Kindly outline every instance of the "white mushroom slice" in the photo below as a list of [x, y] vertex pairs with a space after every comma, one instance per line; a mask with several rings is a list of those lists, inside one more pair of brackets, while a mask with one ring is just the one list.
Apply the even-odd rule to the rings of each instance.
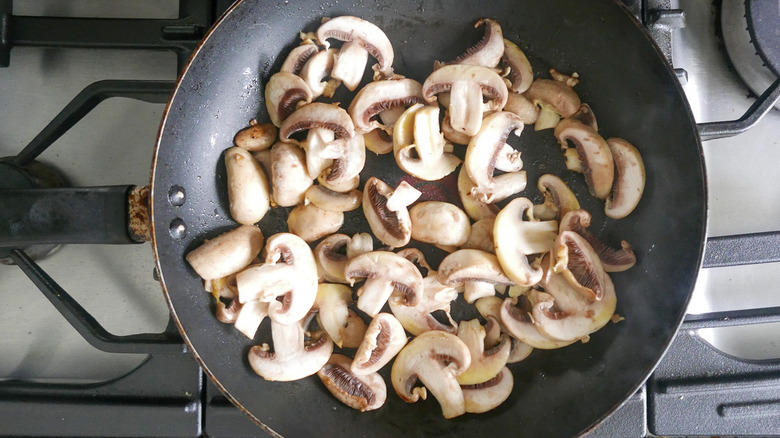
[[386, 400], [386, 385], [382, 376], [377, 373], [373, 373], [366, 375], [355, 375], [350, 370], [351, 358], [340, 354], [333, 354], [327, 363], [317, 373], [326, 388], [340, 401], [350, 407], [365, 412], [380, 408]]
[[[482, 124], [482, 116], [485, 111], [500, 111], [506, 103], [508, 97], [508, 93], [506, 85], [501, 77], [491, 69], [486, 67], [465, 65], [449, 65], [436, 70], [428, 77], [423, 85], [423, 96], [427, 102], [433, 102], [437, 94], [444, 92], [450, 92], [450, 103], [448, 107], [448, 112], [453, 129], [470, 136], [476, 135]], [[488, 99], [486, 103], [482, 103], [484, 98]]]
[[515, 284], [522, 286], [530, 286], [536, 284], [541, 280], [542, 274], [541, 268], [532, 268], [527, 259], [527, 255], [548, 252], [552, 247], [558, 232], [558, 222], [553, 220], [534, 222], [523, 220], [523, 214], [534, 206], [527, 198], [520, 197], [513, 200], [499, 212], [494, 224], [494, 239], [497, 257], [506, 275], [513, 280]]
[[335, 192], [344, 193], [349, 192], [352, 190], [357, 189], [360, 183], [360, 179], [359, 175], [351, 179], [334, 184], [329, 182], [327, 178], [329, 175], [322, 173], [317, 178], [317, 182], [324, 187], [331, 190]]
[[485, 327], [486, 334], [484, 343], [486, 348], [491, 348], [497, 346], [502, 342], [504, 337], [508, 337], [511, 346], [509, 355], [507, 359], [507, 363], [517, 363], [528, 357], [533, 350], [533, 347], [513, 337], [506, 332], [500, 320], [500, 306], [502, 302], [498, 297], [486, 297], [481, 300], [495, 299], [499, 302], [495, 312], [495, 316], [488, 315], [483, 317], [487, 320]]
[[235, 274], [229, 275], [231, 276], [208, 280], [204, 280], [204, 287], [205, 291], [210, 292], [213, 297], [217, 300], [223, 298], [231, 300], [235, 298], [236, 296], [234, 289], [229, 284], [230, 281], [235, 282]]
[[299, 321], [289, 324], [282, 324], [272, 320], [271, 326], [274, 352], [272, 352], [267, 344], [253, 346], [248, 353], [248, 361], [252, 369], [259, 375], [269, 381], [291, 381], [301, 379], [316, 373], [330, 358], [333, 348], [333, 343], [327, 335], [321, 333], [307, 344], [304, 333], [305, 329]]
[[[517, 172], [503, 174], [499, 178], [494, 178], [493, 173], [496, 167], [497, 158], [505, 149], [506, 141], [512, 132], [519, 136], [523, 128], [523, 124], [517, 115], [508, 112], [500, 111], [486, 116], [478, 133], [471, 139], [466, 154], [465, 167], [471, 180], [475, 186], [469, 193], [481, 202], [490, 203], [495, 201], [497, 190], [501, 191], [504, 196], [506, 185], [504, 181], [517, 178], [513, 176], [506, 176]], [[525, 175], [521, 179], [525, 181]], [[522, 186], [523, 190], [525, 186], [523, 182]]]
[[[516, 299], [508, 298], [501, 303], [499, 308], [501, 321], [508, 333], [513, 337], [534, 348], [543, 349], [547, 350], [561, 348], [570, 345], [576, 341], [560, 341], [551, 339], [540, 333], [531, 314], [530, 302], [525, 297], [521, 298], [527, 303], [528, 308], [521, 309], [515, 305]], [[527, 292], [528, 296], [534, 296], [538, 291], [532, 289]]]
[[425, 201], [417, 204], [409, 210], [412, 226], [412, 238], [418, 241], [433, 244], [439, 246], [447, 246], [458, 247], [466, 243], [471, 232], [471, 226], [467, 215], [459, 208], [452, 203], [437, 201]]
[[[315, 247], [314, 252], [319, 274], [321, 279], [327, 282], [347, 283], [343, 273], [347, 262], [350, 257], [346, 253], [346, 249], [351, 240], [350, 237], [344, 234], [334, 234], [325, 238]], [[336, 340], [332, 333], [329, 333], [334, 340]]]
[[[563, 119], [555, 129], [555, 135], [562, 147], [566, 149], [569, 141], [573, 142], [579, 159], [586, 182], [592, 195], [600, 199], [605, 199], [611, 194], [614, 176], [614, 160], [607, 142], [595, 131], [590, 127], [574, 119]], [[570, 170], [578, 170], [570, 168]]]
[[494, 295], [496, 285], [513, 285], [512, 280], [505, 275], [496, 256], [490, 253], [473, 249], [463, 249], [456, 251], [444, 258], [439, 267], [438, 278], [442, 284], [450, 286], [463, 283], [464, 289], [464, 296], [467, 302], [472, 303], [482, 297]]
[[536, 123], [540, 114], [540, 109], [536, 105], [523, 95], [515, 92], [510, 92], [505, 106], [503, 110], [509, 112], [511, 112], [519, 116], [520, 120], [526, 125], [530, 125]]
[[564, 118], [570, 117], [579, 110], [581, 103], [580, 99], [575, 91], [564, 83], [559, 81], [547, 79], [536, 79], [524, 93], [525, 96], [536, 105], [547, 104], [554, 108], [555, 112]]
[[[317, 292], [317, 269], [311, 249], [300, 237], [290, 233], [279, 233], [267, 239], [265, 263], [247, 268], [236, 276], [236, 282], [238, 289], [239, 301], [243, 303], [258, 299], [269, 304], [269, 316], [273, 321], [283, 324], [291, 324], [302, 319], [313, 306]], [[282, 302], [276, 299], [281, 296]]]
[[350, 285], [354, 285], [358, 278], [365, 278], [365, 283], [357, 292], [358, 298], [357, 307], [373, 317], [377, 315], [396, 289], [399, 293], [391, 299], [412, 307], [417, 304], [423, 291], [422, 276], [413, 263], [403, 257], [391, 252], [383, 251], [373, 251], [355, 257], [348, 262], [345, 268], [345, 276]]
[[485, 218], [474, 223], [471, 227], [471, 232], [466, 243], [462, 245], [462, 249], [476, 249], [491, 253], [495, 253], [495, 246], [493, 237], [494, 219], [489, 218]]
[[232, 218], [241, 224], [250, 225], [260, 221], [265, 215], [270, 207], [270, 191], [267, 176], [259, 164], [249, 152], [239, 147], [232, 147], [225, 152], [225, 162], [227, 174], [228, 194], [230, 213]]
[[342, 348], [358, 348], [365, 336], [365, 333], [367, 329], [367, 324], [351, 307], [348, 311], [346, 326], [342, 332]]
[[511, 345], [508, 337], [504, 336], [498, 344], [487, 349], [485, 343], [486, 332], [477, 318], [467, 321], [461, 321], [458, 328], [457, 336], [466, 344], [469, 349], [471, 358], [471, 364], [467, 370], [458, 377], [458, 382], [462, 385], [472, 385], [485, 382], [496, 376], [506, 364], [510, 353]]
[[227, 324], [234, 324], [236, 321], [239, 313], [243, 306], [243, 305], [239, 303], [237, 299], [232, 299], [229, 305], [222, 301], [218, 300], [216, 303], [215, 315], [220, 322]]
[[291, 143], [278, 142], [271, 148], [271, 178], [273, 190], [273, 200], [278, 206], [285, 207], [294, 206], [302, 203], [306, 192], [312, 185], [312, 179], [307, 170], [305, 153], [302, 149]]
[[560, 231], [574, 231], [585, 239], [591, 246], [598, 255], [603, 267], [606, 272], [619, 272], [624, 271], [632, 267], [636, 264], [636, 257], [629, 243], [624, 240], [621, 243], [621, 249], [615, 249], [607, 245], [587, 229], [590, 225], [591, 221], [591, 215], [585, 210], [580, 209], [569, 212], [564, 216], [560, 223]]
[[377, 26], [363, 19], [352, 16], [341, 16], [324, 21], [317, 30], [316, 35], [319, 43], [327, 49], [330, 44], [327, 40], [331, 38], [346, 42], [340, 51], [331, 74], [334, 78], [342, 80], [348, 88], [352, 91], [357, 87], [365, 69], [368, 54], [374, 57], [378, 63], [374, 68], [383, 78], [391, 78], [393, 74], [392, 66], [394, 58], [393, 48], [385, 33]]
[[418, 178], [429, 181], [435, 181], [441, 179], [455, 170], [462, 161], [452, 151], [452, 145], [446, 142], [442, 134], [439, 130], [439, 108], [434, 106], [424, 106], [420, 104], [415, 104], [404, 112], [394, 126], [393, 135], [394, 154], [397, 164], [406, 172]]
[[352, 301], [352, 291], [349, 287], [339, 284], [321, 283], [319, 285], [314, 307], [318, 309], [317, 316], [318, 323], [338, 347], [342, 347], [343, 333], [347, 325], [348, 317], [348, 306]]
[[523, 51], [514, 43], [506, 39], [503, 39], [504, 49], [502, 59], [502, 64], [505, 68], [509, 68], [509, 72], [507, 78], [511, 83], [510, 89], [515, 93], [522, 93], [530, 88], [534, 77], [531, 65]]
[[360, 207], [362, 199], [362, 192], [358, 190], [352, 190], [346, 193], [342, 193], [336, 192], [319, 185], [313, 185], [305, 192], [305, 200], [318, 207], [325, 210], [340, 212], [351, 211]]
[[476, 221], [488, 218], [494, 218], [500, 209], [495, 205], [482, 202], [470, 195], [471, 191], [475, 186], [469, 177], [464, 165], [459, 172], [457, 184], [460, 199], [464, 207], [464, 210], [471, 219]]
[[[461, 145], [468, 145], [472, 137], [467, 135], [453, 129], [451, 124], [449, 115], [445, 115], [444, 119], [442, 120], [441, 129], [445, 139], [450, 142]], [[442, 101], [442, 96], [445, 94], [443, 93], [439, 95], [439, 100], [441, 104], [445, 107], [449, 105], [444, 105]]]
[[343, 212], [331, 211], [322, 209], [312, 204], [296, 206], [290, 213], [287, 220], [289, 231], [299, 236], [305, 241], [309, 243], [336, 232], [340, 229], [344, 222], [344, 216]]
[[504, 54], [504, 42], [502, 30], [498, 22], [488, 18], [477, 20], [475, 27], [476, 29], [486, 23], [484, 35], [477, 44], [467, 49], [465, 53], [459, 56], [450, 62], [446, 63], [435, 62], [434, 69], [437, 69], [444, 65], [455, 64], [462, 64], [489, 67], [496, 67]]
[[523, 163], [521, 157], [521, 152], [516, 150], [511, 145], [504, 143], [497, 152], [495, 163], [495, 169], [505, 172], [517, 172], [523, 168]]
[[579, 209], [580, 205], [578, 200], [566, 183], [562, 179], [555, 175], [551, 174], [545, 174], [540, 177], [537, 184], [538, 188], [545, 198], [544, 204], [538, 205], [534, 205], [533, 210], [529, 210], [529, 216], [534, 220], [542, 220], [561, 219], [570, 211]]
[[508, 398], [512, 391], [514, 382], [512, 373], [507, 367], [503, 367], [497, 375], [485, 382], [472, 385], [461, 385], [463, 394], [466, 412], [473, 413], [483, 413], [491, 410], [497, 407], [504, 402]]
[[269, 304], [255, 300], [242, 304], [237, 314], [234, 324], [236, 329], [242, 333], [250, 339], [254, 339], [259, 326], [268, 315]]
[[[391, 378], [394, 389], [403, 400], [409, 403], [414, 403], [421, 398], [426, 399], [428, 390], [436, 397], [442, 409], [443, 417], [448, 418], [454, 418], [466, 412], [463, 394], [457, 379], [469, 366], [471, 361], [468, 347], [456, 336], [449, 333], [437, 331], [429, 331], [421, 334], [408, 343], [397, 356], [391, 371]], [[426, 387], [413, 387], [418, 380]]]
[[351, 239], [347, 244], [346, 254], [349, 259], [365, 253], [369, 252], [373, 250], [373, 239], [369, 233], [358, 233], [353, 235]]
[[284, 72], [289, 72], [297, 75], [301, 73], [306, 64], [319, 50], [316, 44], [312, 42], [305, 42], [294, 48], [289, 54], [285, 60], [280, 70]]
[[[268, 177], [271, 173], [272, 165], [271, 150], [269, 149], [258, 151], [253, 151], [252, 154], [253, 158], [259, 163], [265, 172]], [[273, 196], [271, 200], [273, 204]]]
[[249, 265], [258, 255], [263, 248], [264, 238], [262, 231], [254, 225], [242, 225], [234, 229], [209, 240], [187, 254], [186, 259], [198, 275], [205, 280], [212, 280], [226, 277], [239, 271]]
[[411, 221], [407, 207], [421, 196], [420, 192], [404, 181], [394, 190], [382, 181], [375, 177], [371, 177], [365, 184], [363, 194], [363, 208], [364, 214], [374, 234], [381, 241], [390, 247], [403, 247], [411, 240]]
[[289, 72], [280, 72], [271, 76], [265, 88], [265, 101], [269, 116], [274, 125], [280, 127], [285, 120], [302, 104], [311, 102], [313, 98], [312, 92], [306, 83], [298, 76]]
[[357, 133], [351, 138], [347, 138], [336, 140], [321, 151], [321, 158], [332, 159], [332, 164], [325, 172], [325, 179], [332, 185], [337, 186], [348, 183], [354, 178], [358, 177], [364, 167], [366, 158], [364, 138], [363, 134]]
[[363, 135], [366, 149], [378, 155], [386, 154], [393, 151], [393, 140], [392, 135], [381, 129], [375, 129]]
[[337, 49], [327, 49], [314, 54], [303, 67], [299, 75], [312, 91], [313, 100], [324, 94], [327, 97], [332, 97], [338, 84], [334, 87], [331, 81], [323, 80], [329, 76], [333, 67]]
[[617, 220], [629, 215], [638, 204], [643, 194], [645, 183], [645, 169], [641, 155], [635, 146], [623, 139], [617, 138], [611, 138], [606, 141], [614, 158], [615, 170], [615, 179], [611, 194], [606, 201], [605, 212], [607, 216]]
[[387, 130], [387, 126], [380, 121], [378, 115], [384, 111], [395, 108], [407, 108], [415, 104], [424, 103], [422, 96], [422, 84], [412, 79], [403, 78], [373, 82], [364, 86], [357, 94], [350, 105], [348, 111], [353, 120], [356, 130], [365, 133], [377, 129]]
[[403, 326], [391, 313], [378, 313], [369, 325], [364, 338], [356, 353], [350, 369], [355, 375], [365, 375], [377, 372], [385, 365], [406, 345], [407, 339]]
[[238, 131], [234, 138], [235, 145], [251, 152], [266, 150], [274, 144], [278, 133], [277, 127], [271, 123], [259, 123], [254, 119], [250, 121], [250, 126]]

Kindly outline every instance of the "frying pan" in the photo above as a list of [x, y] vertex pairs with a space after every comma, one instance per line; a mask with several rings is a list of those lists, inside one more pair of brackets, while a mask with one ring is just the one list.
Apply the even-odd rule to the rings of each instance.
[[[633, 394], [655, 368], [680, 325], [702, 258], [706, 224], [705, 168], [697, 128], [677, 79], [648, 35], [621, 5], [613, 1], [539, 0], [476, 2], [446, 2], [418, 0], [334, 2], [245, 0], [233, 6], [214, 26], [180, 78], [160, 129], [152, 173], [152, 207], [153, 237], [159, 271], [171, 311], [187, 344], [206, 372], [226, 395], [268, 432], [289, 436], [553, 436], [573, 436], [589, 431]], [[250, 346], [269, 338], [265, 325], [254, 342], [214, 317], [211, 298], [183, 256], [204, 241], [236, 226], [228, 214], [222, 152], [232, 145], [234, 134], [252, 119], [267, 121], [262, 86], [298, 42], [298, 30], [314, 31], [323, 16], [356, 15], [375, 23], [386, 32], [396, 50], [395, 71], [421, 81], [431, 72], [433, 60], [450, 60], [481, 37], [472, 25], [482, 16], [499, 20], [506, 38], [516, 42], [528, 54], [537, 76], [546, 77], [549, 67], [580, 74], [579, 95], [593, 107], [603, 136], [620, 136], [636, 144], [643, 155], [647, 173], [646, 193], [636, 210], [624, 220], [605, 219], [602, 204], [588, 195], [581, 176], [564, 170], [562, 154], [550, 130], [535, 132], [530, 128], [510, 143], [522, 152], [530, 183], [524, 195], [539, 200], [534, 181], [544, 172], [562, 175], [595, 218], [591, 229], [604, 240], [616, 246], [622, 238], [631, 242], [639, 263], [627, 272], [612, 274], [618, 294], [617, 313], [627, 318], [592, 335], [590, 341], [551, 351], [534, 351], [528, 359], [511, 367], [516, 384], [507, 402], [491, 412], [444, 420], [436, 400], [407, 404], [390, 391], [384, 408], [364, 414], [339, 404], [315, 377], [289, 383], [269, 382], [253, 373], [245, 357]], [[395, 184], [403, 174], [384, 159], [370, 154], [362, 179], [373, 174]], [[260, 224], [266, 237], [286, 229], [286, 209], [273, 209]], [[359, 217], [349, 216], [341, 232], [349, 234], [368, 229]], [[452, 180], [443, 180], [429, 192], [453, 199]], [[442, 256], [431, 253], [434, 264]]]

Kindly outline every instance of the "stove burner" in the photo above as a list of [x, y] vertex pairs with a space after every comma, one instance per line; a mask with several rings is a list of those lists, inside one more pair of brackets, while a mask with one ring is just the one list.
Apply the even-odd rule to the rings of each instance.
[[753, 44], [759, 54], [766, 64], [776, 75], [780, 75], [780, 3], [763, 0], [759, 1], [745, 0], [747, 25]]

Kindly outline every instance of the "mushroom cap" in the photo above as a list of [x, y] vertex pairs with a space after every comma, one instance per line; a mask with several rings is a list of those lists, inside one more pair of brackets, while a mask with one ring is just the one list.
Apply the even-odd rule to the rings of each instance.
[[305, 341], [305, 329], [301, 323], [282, 324], [272, 320], [271, 326], [274, 352], [271, 352], [267, 345], [257, 345], [252, 347], [248, 354], [248, 361], [252, 369], [259, 375], [269, 381], [287, 381], [298, 380], [316, 373], [330, 358], [333, 348], [333, 343], [327, 335], [320, 336], [307, 345]]
[[276, 139], [278, 132], [277, 127], [271, 123], [259, 123], [253, 119], [248, 127], [242, 129], [235, 135], [234, 140], [235, 145], [251, 152], [255, 152], [265, 150], [271, 147]]
[[398, 107], [406, 108], [417, 103], [423, 103], [422, 90], [422, 85], [414, 79], [404, 78], [371, 82], [365, 85], [357, 94], [350, 105], [348, 111], [353, 120], [356, 130], [366, 133], [378, 128], [386, 128], [377, 117], [381, 112]]
[[386, 400], [387, 391], [385, 382], [381, 375], [374, 373], [363, 375], [356, 375], [350, 371], [350, 365], [352, 361], [349, 357], [339, 354], [333, 354], [328, 361], [317, 373], [326, 388], [340, 401], [350, 407], [364, 412], [380, 408]]
[[269, 116], [273, 124], [278, 127], [295, 111], [301, 103], [310, 103], [313, 99], [312, 91], [304, 81], [298, 76], [292, 73], [281, 71], [271, 76], [265, 88], [265, 101]]
[[331, 38], [346, 42], [355, 42], [378, 61], [378, 70], [387, 76], [392, 75], [392, 66], [394, 58], [394, 52], [391, 42], [380, 28], [371, 22], [355, 16], [339, 16], [328, 20], [322, 23], [317, 30], [316, 34], [319, 43], [327, 48], [331, 44], [326, 40]]
[[397, 289], [398, 293], [393, 299], [411, 306], [416, 305], [423, 291], [421, 274], [414, 264], [405, 258], [394, 253], [386, 251], [373, 251], [351, 258], [345, 268], [345, 276], [350, 285], [354, 285], [358, 278], [366, 278], [365, 284], [357, 291], [358, 299], [358, 308], [373, 317], [377, 315], [392, 293]]
[[608, 217], [615, 219], [620, 219], [626, 217], [636, 208], [643, 194], [646, 178], [644, 165], [641, 155], [636, 147], [624, 139], [616, 138], [611, 138], [606, 141], [613, 156], [615, 167], [615, 177], [611, 195], [606, 199], [605, 212]]
[[565, 149], [568, 141], [572, 141], [575, 146], [586, 182], [592, 195], [600, 199], [606, 199], [612, 191], [614, 175], [614, 160], [607, 142], [592, 128], [574, 119], [564, 119], [555, 127], [555, 136]]
[[471, 233], [471, 226], [467, 215], [459, 208], [451, 203], [439, 201], [425, 201], [414, 205], [409, 212], [412, 224], [412, 238], [421, 242], [429, 243], [446, 246], [460, 246], [466, 243]]
[[[314, 249], [314, 254], [317, 265], [320, 278], [326, 282], [347, 283], [344, 274], [344, 270], [349, 257], [341, 250], [346, 248], [351, 239], [348, 235], [337, 233], [324, 238]], [[331, 333], [331, 337], [335, 339]]]
[[270, 190], [267, 177], [261, 166], [254, 158], [251, 153], [240, 147], [231, 147], [225, 153], [225, 161], [227, 177], [229, 207], [231, 216], [235, 221], [246, 225], [250, 225], [260, 221], [265, 215], [270, 207]]
[[285, 207], [294, 206], [303, 202], [305, 193], [312, 185], [312, 178], [307, 171], [305, 154], [303, 150], [294, 144], [290, 143], [278, 142], [271, 148], [271, 176], [273, 200], [279, 206]]
[[338, 231], [344, 223], [344, 216], [343, 212], [324, 210], [312, 204], [296, 206], [290, 213], [287, 221], [289, 230], [293, 233], [301, 237], [305, 242], [312, 242]]
[[226, 277], [241, 270], [250, 264], [258, 255], [262, 249], [264, 241], [263, 233], [259, 228], [253, 225], [243, 225], [209, 240], [187, 254], [186, 259], [198, 275], [205, 280], [211, 280]]
[[390, 247], [401, 247], [406, 245], [411, 238], [411, 221], [407, 207], [422, 194], [404, 181], [394, 190], [381, 180], [375, 177], [371, 177], [365, 182], [362, 205], [364, 214], [374, 234], [381, 241]]
[[395, 316], [389, 313], [379, 313], [373, 318], [366, 331], [365, 336], [356, 353], [350, 368], [353, 374], [362, 375], [374, 373], [378, 371], [385, 365], [406, 345], [407, 339], [404, 328]]

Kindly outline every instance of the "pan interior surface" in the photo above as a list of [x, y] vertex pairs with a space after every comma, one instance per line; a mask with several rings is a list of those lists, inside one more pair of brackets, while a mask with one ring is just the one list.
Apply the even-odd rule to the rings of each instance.
[[[161, 128], [152, 177], [155, 251], [168, 302], [184, 336], [206, 371], [229, 396], [255, 419], [283, 436], [408, 436], [476, 436], [573, 436], [588, 430], [616, 408], [648, 377], [668, 346], [682, 318], [700, 264], [706, 224], [706, 198], [703, 160], [693, 118], [677, 80], [646, 33], [615, 1], [555, 1], [537, 0], [481, 2], [394, 1], [338, 2], [272, 2], [245, 0], [230, 10], [204, 42], [181, 79]], [[540, 202], [535, 182], [542, 173], [556, 173], [570, 184], [582, 204], [594, 217], [592, 231], [616, 247], [623, 238], [631, 244], [639, 264], [627, 272], [611, 274], [618, 296], [617, 313], [626, 318], [593, 334], [589, 342], [551, 351], [535, 350], [527, 360], [510, 366], [516, 383], [508, 401], [491, 412], [445, 420], [434, 397], [412, 404], [403, 402], [390, 387], [385, 407], [365, 414], [346, 407], [331, 396], [315, 376], [292, 383], [266, 382], [249, 368], [245, 354], [255, 342], [214, 318], [212, 299], [183, 256], [206, 240], [237, 226], [228, 214], [223, 151], [233, 145], [234, 134], [251, 120], [269, 121], [263, 100], [263, 86], [298, 41], [298, 31], [314, 31], [323, 17], [355, 15], [373, 22], [385, 31], [395, 48], [394, 71], [422, 82], [432, 70], [433, 60], [451, 60], [479, 39], [483, 30], [472, 27], [480, 17], [494, 18], [502, 25], [504, 37], [517, 43], [528, 55], [537, 77], [549, 78], [548, 68], [554, 67], [565, 73], [578, 72], [582, 81], [574, 90], [594, 109], [602, 136], [627, 138], [641, 150], [648, 176], [644, 196], [635, 212], [620, 221], [604, 218], [603, 203], [589, 196], [581, 175], [566, 171], [560, 149], [550, 130], [535, 132], [530, 127], [510, 144], [522, 151], [529, 184], [523, 195]], [[285, 229], [287, 209], [273, 209], [260, 224], [266, 237]], [[393, 184], [403, 175], [400, 170], [385, 166], [370, 153], [363, 181], [374, 171]], [[348, 220], [341, 232], [367, 231], [364, 222]], [[176, 186], [185, 188], [185, 202], [171, 202], [170, 195]], [[453, 196], [442, 183], [439, 191]]]

